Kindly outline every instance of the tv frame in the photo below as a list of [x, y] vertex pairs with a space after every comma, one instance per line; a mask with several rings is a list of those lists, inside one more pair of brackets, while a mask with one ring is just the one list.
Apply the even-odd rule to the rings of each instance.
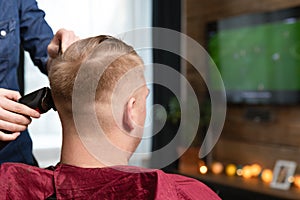
[[[250, 26], [260, 25], [265, 23], [269, 23], [282, 21], [296, 19], [300, 21], [300, 7], [294, 7], [272, 11], [247, 14], [233, 16], [225, 18], [210, 22], [206, 23], [206, 48], [209, 54], [208, 41], [211, 36], [210, 35], [215, 33], [220, 30], [239, 28]], [[256, 105], [259, 104], [268, 105], [272, 104], [277, 105], [294, 105], [300, 103], [300, 90], [260, 90], [232, 90], [226, 89], [226, 83], [225, 85], [227, 100], [228, 104], [252, 104]], [[300, 34], [299, 39], [300, 41]], [[300, 60], [299, 63], [300, 66]], [[222, 77], [222, 71], [221, 74]], [[300, 80], [300, 74], [299, 77]]]

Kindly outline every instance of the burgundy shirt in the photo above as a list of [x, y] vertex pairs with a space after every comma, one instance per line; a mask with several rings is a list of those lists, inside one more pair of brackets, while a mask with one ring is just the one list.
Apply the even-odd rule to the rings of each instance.
[[122, 166], [99, 168], [83, 168], [60, 164], [52, 169], [42, 169], [37, 167], [16, 163], [3, 163], [0, 168], [0, 199], [46, 199], [55, 193], [57, 199], [110, 199], [124, 199], [128, 200], [135, 199], [154, 199], [171, 200], [182, 199], [215, 200], [220, 199], [212, 190], [202, 183], [194, 179], [178, 175], [165, 173], [160, 170], [154, 170], [136, 167], [126, 166]]

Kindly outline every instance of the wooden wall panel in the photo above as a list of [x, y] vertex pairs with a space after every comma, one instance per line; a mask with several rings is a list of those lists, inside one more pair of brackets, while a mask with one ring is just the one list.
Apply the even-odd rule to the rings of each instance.
[[300, 5], [300, 0], [182, 0], [183, 8], [183, 20], [182, 18], [183, 29], [182, 31], [191, 37], [203, 44], [204, 40], [204, 27], [207, 22], [236, 15], [267, 11], [269, 11], [286, 8]]
[[188, 18], [203, 16], [203, 20], [207, 21], [214, 20], [230, 16], [251, 13], [267, 11], [272, 11], [278, 9], [286, 8], [299, 5], [299, 0], [287, 0], [289, 1], [283, 0], [208, 0], [210, 1], [204, 0], [185, 0], [186, 5], [187, 3]]
[[[285, 145], [289, 146], [300, 147], [300, 110], [299, 106], [254, 106], [229, 106], [227, 111], [227, 115], [221, 138], [231, 139], [236, 140], [258, 143], [274, 145]], [[266, 122], [259, 118], [260, 113], [270, 115], [270, 120], [269, 118]], [[249, 119], [248, 112], [254, 113]]]
[[[228, 105], [227, 117], [221, 138], [213, 152], [214, 158], [226, 162], [230, 161], [244, 164], [259, 161], [263, 165], [272, 167], [277, 159], [288, 159], [297, 161], [300, 166], [300, 106], [262, 106], [258, 108]], [[205, 26], [207, 22], [236, 15], [253, 13], [265, 11], [269, 11], [297, 6], [300, 6], [300, 0], [183, 0], [182, 31], [204, 46], [205, 40]], [[186, 63], [181, 66], [186, 69], [187, 77], [196, 91], [203, 91], [206, 89], [194, 73], [193, 67]], [[271, 117], [269, 121], [259, 121], [259, 118], [250, 119], [246, 117], [249, 109], [257, 109], [263, 111], [269, 112]], [[193, 56], [197, 56], [197, 52], [190, 50], [188, 46], [183, 46], [186, 52]], [[194, 160], [197, 155], [188, 155]], [[181, 165], [188, 169], [187, 165], [181, 162]], [[300, 173], [299, 166], [297, 170]]]

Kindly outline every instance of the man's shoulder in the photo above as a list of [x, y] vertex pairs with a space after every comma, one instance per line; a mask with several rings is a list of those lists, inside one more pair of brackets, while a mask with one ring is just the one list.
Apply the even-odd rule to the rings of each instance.
[[19, 163], [4, 163], [0, 165], [0, 186], [1, 188], [0, 199], [20, 199], [22, 196], [22, 199], [29, 199], [33, 197], [41, 198], [49, 196], [54, 192], [53, 183], [52, 171], [25, 164]]
[[37, 180], [45, 178], [49, 178], [51, 181], [53, 174], [54, 173], [50, 170], [37, 167], [26, 164], [20, 163], [2, 163], [0, 166], [0, 181], [1, 183], [4, 179], [11, 180], [15, 179], [24, 180]]
[[200, 199], [207, 200], [218, 200], [220, 199], [216, 193], [210, 188], [206, 185], [200, 181], [193, 178], [177, 174], [172, 174], [166, 173], [160, 170], [158, 172], [157, 170], [158, 176], [158, 180], [162, 183], [157, 184], [160, 185], [164, 188], [167, 182], [168, 184], [167, 188], [168, 187], [173, 187], [173, 188], [177, 193], [177, 198], [180, 199], [193, 199], [202, 200]]
[[11, 173], [18, 172], [22, 172], [27, 171], [25, 172], [42, 171], [49, 171], [45, 169], [43, 169], [35, 166], [27, 165], [29, 164], [20, 163], [8, 162], [6, 163], [2, 163], [0, 166], [0, 172], [4, 173], [11, 172]]

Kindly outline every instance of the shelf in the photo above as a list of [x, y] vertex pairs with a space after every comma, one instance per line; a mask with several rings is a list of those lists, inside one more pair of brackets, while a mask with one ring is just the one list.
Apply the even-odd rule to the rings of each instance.
[[288, 190], [283, 190], [270, 188], [268, 184], [264, 183], [260, 180], [255, 178], [247, 179], [245, 179], [241, 177], [231, 177], [224, 175], [215, 175], [211, 174], [201, 175], [200, 174], [194, 175], [196, 174], [192, 175], [184, 174], [186, 175], [197, 179], [203, 182], [213, 184], [221, 185], [238, 189], [240, 189], [256, 193], [260, 193], [260, 194], [272, 196], [277, 198], [286, 199], [300, 199], [300, 189], [299, 189], [292, 187]]

